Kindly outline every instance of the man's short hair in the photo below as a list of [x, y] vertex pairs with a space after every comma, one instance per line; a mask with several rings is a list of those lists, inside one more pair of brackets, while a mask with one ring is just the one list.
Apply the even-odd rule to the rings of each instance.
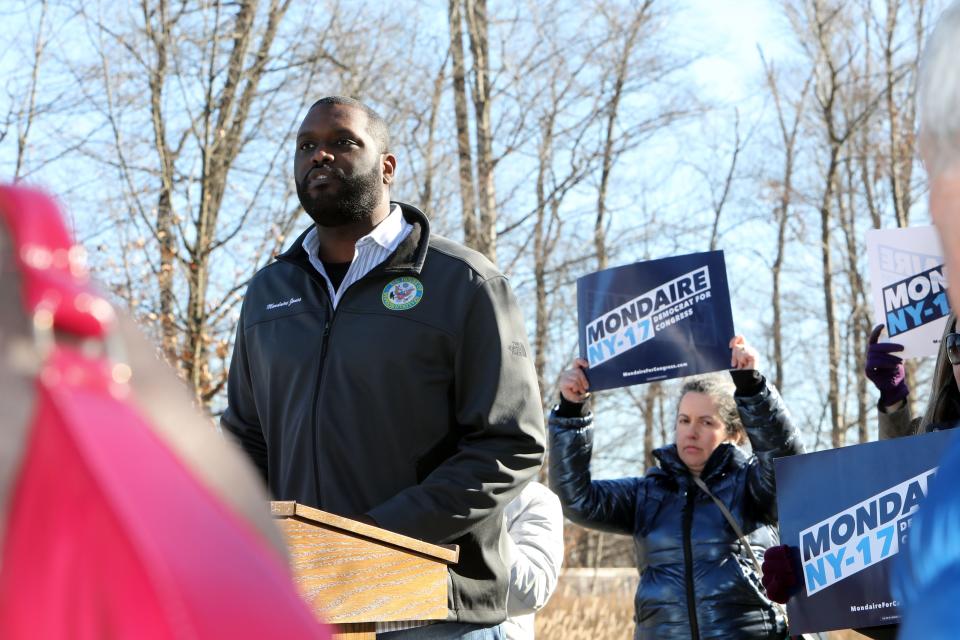
[[936, 175], [951, 166], [960, 162], [960, 65], [957, 60], [960, 49], [960, 0], [954, 0], [942, 13], [924, 49], [918, 81], [918, 94], [920, 130], [927, 169], [931, 175]]
[[380, 153], [388, 153], [390, 146], [390, 137], [388, 127], [386, 122], [382, 116], [370, 107], [356, 99], [344, 96], [329, 96], [317, 100], [310, 108], [311, 110], [316, 107], [322, 105], [339, 105], [352, 107], [363, 111], [367, 117], [367, 129], [378, 145]]

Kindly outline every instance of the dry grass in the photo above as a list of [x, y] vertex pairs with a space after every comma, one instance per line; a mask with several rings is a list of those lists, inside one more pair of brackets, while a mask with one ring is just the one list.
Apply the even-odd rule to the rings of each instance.
[[535, 618], [537, 640], [631, 640], [633, 632], [633, 595], [638, 577], [635, 569], [613, 570], [602, 570], [601, 576], [584, 569], [575, 569], [562, 572], [556, 591], [547, 605]]
[[537, 640], [632, 640], [634, 623], [632, 619], [633, 611], [632, 599], [615, 599], [602, 596], [573, 596], [556, 593], [547, 605], [535, 618]]
[[[633, 640], [633, 594], [637, 579], [636, 570], [612, 571], [607, 575], [589, 578], [584, 570], [567, 570], [561, 576], [557, 590], [546, 607], [535, 618], [537, 640]], [[828, 640], [861, 640], [866, 637], [852, 631], [838, 631], [827, 633]]]

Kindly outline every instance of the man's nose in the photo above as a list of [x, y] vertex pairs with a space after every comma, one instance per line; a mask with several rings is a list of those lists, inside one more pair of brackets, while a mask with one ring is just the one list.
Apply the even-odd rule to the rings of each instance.
[[312, 162], [318, 165], [332, 162], [334, 159], [334, 155], [329, 151], [327, 147], [319, 145], [316, 148], [312, 157]]

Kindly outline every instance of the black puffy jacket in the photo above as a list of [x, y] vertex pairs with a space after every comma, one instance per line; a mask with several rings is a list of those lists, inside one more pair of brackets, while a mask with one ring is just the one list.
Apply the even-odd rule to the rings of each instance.
[[[674, 444], [654, 451], [660, 466], [650, 470], [645, 477], [591, 482], [589, 467], [592, 447], [592, 417], [560, 418], [553, 412], [550, 417], [550, 483], [563, 504], [565, 515], [579, 525], [634, 536], [641, 579], [635, 596], [636, 639], [751, 639], [784, 638], [786, 633], [785, 623], [765, 596], [751, 561], [718, 507], [694, 483]], [[735, 399], [755, 455], [749, 457], [735, 445], [722, 444], [712, 454], [700, 476], [708, 487], [731, 511], [760, 559], [765, 549], [779, 543], [772, 458], [803, 452], [780, 395], [766, 383], [758, 394]]]

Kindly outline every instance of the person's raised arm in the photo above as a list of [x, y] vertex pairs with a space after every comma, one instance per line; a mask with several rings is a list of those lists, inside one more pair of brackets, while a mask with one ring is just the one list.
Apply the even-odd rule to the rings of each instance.
[[593, 440], [592, 414], [582, 415], [583, 404], [589, 397], [589, 384], [585, 372], [589, 363], [579, 358], [561, 375], [559, 383], [562, 403], [551, 412], [549, 419], [550, 443], [550, 486], [559, 497], [565, 515], [572, 521], [580, 525], [618, 533], [631, 534], [635, 531], [636, 503], [645, 485], [643, 478], [629, 478], [618, 480], [592, 481], [590, 468]]
[[741, 336], [736, 336], [730, 341], [732, 376], [737, 387], [735, 398], [740, 416], [753, 450], [754, 455], [747, 478], [747, 494], [754, 508], [762, 519], [770, 523], [776, 522], [776, 489], [772, 459], [804, 452], [803, 446], [793, 426], [786, 406], [775, 387], [767, 382], [759, 372], [759, 353]]

